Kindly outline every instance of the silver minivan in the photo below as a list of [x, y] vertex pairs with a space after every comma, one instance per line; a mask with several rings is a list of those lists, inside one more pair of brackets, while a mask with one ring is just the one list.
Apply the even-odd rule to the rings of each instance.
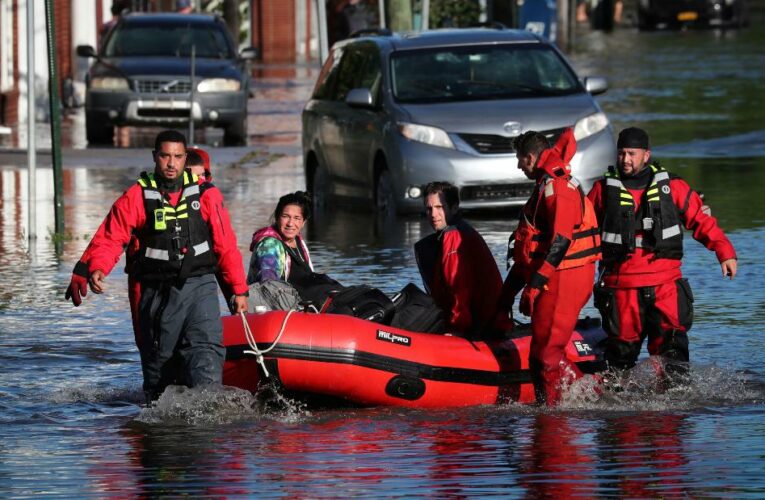
[[378, 211], [406, 213], [422, 210], [422, 187], [433, 180], [448, 180], [460, 188], [461, 207], [468, 209], [523, 205], [533, 187], [518, 168], [512, 139], [527, 130], [542, 131], [552, 142], [568, 127], [573, 127], [579, 148], [571, 163], [573, 173], [587, 190], [615, 159], [614, 136], [611, 124], [592, 96], [607, 91], [606, 80], [596, 77], [580, 79], [560, 52], [546, 40], [524, 30], [482, 29], [434, 30], [405, 36], [383, 32], [339, 42], [332, 49], [302, 115], [302, 143], [305, 166], [306, 185], [320, 205], [332, 197], [372, 201]]

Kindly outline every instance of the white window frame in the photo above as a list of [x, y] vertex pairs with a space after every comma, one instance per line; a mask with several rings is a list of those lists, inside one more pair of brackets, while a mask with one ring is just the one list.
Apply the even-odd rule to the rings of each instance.
[[13, 73], [14, 58], [13, 45], [13, 19], [12, 0], [0, 0], [0, 92], [5, 92], [14, 88]]

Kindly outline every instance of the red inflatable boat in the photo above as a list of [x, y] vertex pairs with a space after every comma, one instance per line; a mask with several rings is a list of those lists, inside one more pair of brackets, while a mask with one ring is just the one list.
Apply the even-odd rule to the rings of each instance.
[[[223, 384], [256, 391], [265, 374], [257, 361], [256, 352], [269, 350], [263, 357], [268, 374], [290, 393], [341, 399], [363, 406], [387, 405], [417, 407], [452, 407], [503, 403], [511, 401], [530, 403], [535, 400], [528, 364], [530, 336], [519, 333], [506, 340], [485, 342], [471, 341], [458, 337], [406, 331], [344, 315], [275, 311], [246, 316], [250, 332], [246, 333], [241, 316], [230, 316], [223, 319], [225, 344], [227, 352], [223, 376]], [[567, 356], [585, 372], [591, 372], [597, 367], [596, 344], [605, 335], [599, 327], [581, 322], [567, 348]]]

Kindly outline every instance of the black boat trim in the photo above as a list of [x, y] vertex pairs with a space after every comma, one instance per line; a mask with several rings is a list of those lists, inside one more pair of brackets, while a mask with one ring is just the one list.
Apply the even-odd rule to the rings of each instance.
[[[349, 364], [405, 376], [443, 382], [462, 383], [486, 386], [502, 386], [531, 383], [531, 376], [528, 369], [506, 372], [499, 372], [462, 368], [434, 366], [351, 349], [343, 350], [325, 348], [307, 347], [299, 345], [279, 344], [264, 357], [344, 364]], [[232, 361], [252, 357], [252, 355], [243, 353], [251, 348], [247, 345], [227, 346], [226, 359]], [[269, 343], [258, 344], [258, 349], [263, 350], [270, 347]]]

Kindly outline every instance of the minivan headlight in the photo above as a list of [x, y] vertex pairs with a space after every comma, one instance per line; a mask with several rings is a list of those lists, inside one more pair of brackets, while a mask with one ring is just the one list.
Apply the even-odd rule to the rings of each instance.
[[125, 78], [119, 77], [96, 77], [91, 80], [91, 89], [112, 91], [129, 90], [129, 83]]
[[410, 140], [444, 148], [455, 149], [454, 144], [445, 131], [440, 128], [404, 122], [399, 122], [398, 127], [401, 134], [406, 138]]
[[577, 141], [584, 139], [601, 131], [607, 127], [609, 123], [606, 115], [602, 112], [598, 112], [579, 120], [575, 125], [574, 130], [574, 136]]
[[241, 87], [241, 84], [239, 80], [218, 78], [212, 78], [208, 79], [204, 79], [198, 84], [197, 89], [200, 93], [213, 92], [232, 92], [239, 91]]

